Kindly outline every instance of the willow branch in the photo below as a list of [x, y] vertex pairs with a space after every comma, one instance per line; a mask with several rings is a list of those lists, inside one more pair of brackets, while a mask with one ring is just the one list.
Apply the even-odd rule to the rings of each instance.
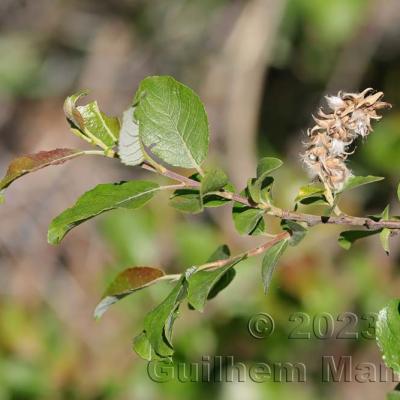
[[[383, 220], [379, 221], [366, 217], [359, 217], [346, 215], [332, 216], [323, 216], [311, 214], [288, 211], [275, 207], [267, 207], [264, 205], [254, 203], [245, 197], [238, 194], [226, 191], [212, 192], [217, 196], [238, 202], [252, 208], [261, 208], [265, 209], [265, 214], [282, 219], [306, 223], [310, 227], [320, 224], [326, 224], [343, 225], [359, 227], [364, 227], [368, 229], [374, 229], [378, 230], [384, 228], [400, 230], [400, 220]], [[162, 169], [158, 169], [144, 161], [140, 166], [149, 171], [157, 173], [168, 178], [182, 183], [184, 188], [200, 188], [200, 183], [194, 180], [162, 167]]]

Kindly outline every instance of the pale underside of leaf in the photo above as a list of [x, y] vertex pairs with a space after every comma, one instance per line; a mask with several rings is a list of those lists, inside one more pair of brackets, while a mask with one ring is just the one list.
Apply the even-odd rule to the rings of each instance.
[[139, 128], [138, 124], [134, 120], [134, 107], [131, 107], [123, 113], [122, 121], [119, 139], [119, 155], [120, 159], [123, 163], [127, 165], [132, 166], [138, 165], [144, 161], [144, 150], [139, 135]]
[[96, 307], [94, 314], [95, 318], [98, 319], [107, 311], [110, 306], [125, 297], [156, 282], [158, 278], [162, 277], [164, 274], [163, 270], [151, 267], [134, 267], [125, 270], [118, 275], [106, 291], [98, 305]]

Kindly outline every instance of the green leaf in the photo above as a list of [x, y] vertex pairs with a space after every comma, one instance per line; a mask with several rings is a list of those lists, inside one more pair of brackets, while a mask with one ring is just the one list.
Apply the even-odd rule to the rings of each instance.
[[338, 239], [339, 245], [343, 248], [347, 250], [350, 249], [354, 242], [360, 239], [362, 239], [379, 233], [383, 230], [380, 229], [378, 230], [372, 230], [374, 231], [366, 230], [352, 230], [341, 232], [339, 237]]
[[[380, 233], [380, 240], [383, 248], [387, 255], [389, 255], [390, 251], [390, 242], [391, 230], [387, 228], [383, 228], [381, 232]], [[389, 205], [388, 205], [383, 212], [381, 218], [383, 220], [389, 220]]]
[[71, 229], [87, 220], [107, 211], [118, 208], [136, 209], [147, 203], [159, 189], [159, 184], [147, 181], [130, 181], [128, 182], [101, 184], [82, 195], [72, 207], [64, 211], [51, 222], [48, 232], [48, 242], [51, 244], [58, 244]]
[[235, 227], [239, 234], [244, 235], [251, 235], [260, 224], [264, 214], [263, 210], [251, 208], [235, 201], [233, 209], [233, 218]]
[[391, 254], [390, 253], [390, 242], [391, 230], [387, 228], [383, 228], [380, 234], [380, 240], [383, 248], [387, 255]]
[[380, 177], [368, 175], [369, 176], [353, 176], [348, 179], [345, 184], [343, 188], [339, 193], [356, 188], [357, 187], [371, 183], [377, 182], [382, 180], [386, 178]]
[[249, 193], [252, 199], [255, 203], [259, 203], [264, 202], [269, 203], [271, 202], [270, 193], [274, 179], [268, 175], [280, 167], [283, 163], [282, 161], [276, 158], [270, 157], [266, 157], [259, 160], [257, 168], [257, 177], [254, 179], [250, 179], [248, 183], [248, 187]]
[[[231, 202], [231, 200], [219, 196], [215, 194], [208, 194], [203, 197], [203, 206], [211, 208], [212, 207], [219, 207]], [[221, 191], [224, 191], [233, 193], [235, 192], [235, 188], [231, 182], [228, 182], [222, 189]]]
[[[257, 234], [260, 233], [260, 227], [265, 226], [262, 221], [265, 210], [257, 208], [250, 207], [244, 204], [238, 202], [234, 202], [232, 211], [232, 215], [235, 227], [238, 232], [242, 235], [252, 235], [253, 233]], [[240, 193], [247, 198], [249, 197], [249, 192], [247, 187], [245, 190]]]
[[266, 251], [263, 259], [262, 266], [262, 277], [264, 288], [264, 293], [267, 294], [272, 277], [273, 273], [280, 258], [286, 249], [289, 243], [289, 239], [285, 239], [278, 242]]
[[400, 185], [399, 183], [397, 191], [397, 195], [400, 202]]
[[169, 356], [164, 357], [157, 354], [152, 346], [147, 336], [145, 331], [143, 331], [133, 339], [132, 347], [135, 352], [143, 359], [150, 361], [155, 360], [163, 362], [167, 364], [173, 363], [172, 358]]
[[203, 205], [200, 193], [198, 190], [192, 189], [177, 189], [172, 195], [169, 202], [172, 207], [182, 212], [191, 213], [195, 214], [203, 211]]
[[307, 205], [314, 204], [329, 205], [325, 197], [325, 189], [323, 185], [317, 184], [312, 184], [300, 187], [299, 192], [295, 198], [295, 202]]
[[181, 303], [187, 296], [187, 284], [186, 277], [182, 277], [173, 289], [161, 304], [146, 315], [144, 322], [144, 330], [149, 341], [154, 350], [159, 356], [166, 357], [173, 355], [172, 336], [172, 330], [175, 319], [176, 319], [178, 310]]
[[58, 165], [84, 154], [83, 150], [61, 148], [48, 151], [42, 151], [34, 154], [24, 155], [13, 160], [8, 167], [6, 174], [0, 182], [0, 190], [4, 189], [10, 185], [15, 180], [24, 175], [38, 170], [51, 165]]
[[179, 167], [201, 169], [200, 166], [206, 157], [208, 150], [209, 136], [207, 115], [200, 99], [191, 89], [168, 76], [154, 76], [146, 78], [142, 81], [135, 96], [136, 107], [135, 116], [139, 124], [140, 135], [145, 145], [149, 147], [154, 154], [170, 165]]
[[257, 179], [262, 179], [264, 178], [272, 172], [277, 169], [283, 165], [283, 163], [280, 159], [271, 157], [266, 157], [264, 158], [263, 158], [258, 161], [257, 170]]
[[[194, 271], [188, 279], [188, 301], [194, 308], [200, 311], [203, 311], [206, 301], [214, 297], [232, 281], [235, 275], [234, 266], [244, 259], [244, 257], [238, 258], [226, 265], [215, 269]], [[228, 247], [224, 245], [218, 248], [208, 261], [211, 262], [228, 259], [230, 255], [230, 252]]]
[[73, 133], [87, 141], [100, 147], [105, 150], [109, 150], [117, 143], [120, 130], [120, 124], [117, 118], [113, 117], [109, 117], [100, 110], [96, 101], [91, 102], [84, 106], [76, 106], [76, 102], [82, 97], [88, 94], [86, 93], [88, 92], [82, 91], [66, 98], [64, 105], [64, 112], [70, 124]]
[[203, 196], [211, 192], [215, 192], [220, 190], [224, 188], [228, 183], [228, 178], [224, 171], [218, 168], [214, 168], [206, 172], [205, 176], [201, 179], [201, 192]]
[[383, 354], [383, 359], [386, 365], [394, 370], [398, 375], [400, 372], [400, 299], [393, 299], [379, 312], [376, 324], [376, 336], [377, 342]]
[[289, 240], [289, 244], [292, 246], [295, 246], [301, 242], [307, 234], [308, 230], [306, 227], [294, 221], [286, 220], [282, 220], [281, 225], [283, 229], [290, 233], [291, 236]]
[[400, 400], [400, 391], [393, 391], [388, 393], [386, 399], [389, 400]]
[[142, 333], [135, 337], [133, 341], [133, 350], [142, 358], [146, 360], [150, 361], [152, 360], [152, 356], [153, 350], [151, 345], [144, 331]]
[[125, 270], [118, 275], [110, 285], [102, 297], [100, 302], [95, 309], [94, 315], [96, 319], [100, 318], [108, 309], [113, 304], [134, 292], [148, 286], [148, 285], [164, 275], [163, 271], [159, 269], [151, 267], [133, 267]]
[[139, 129], [138, 125], [134, 120], [134, 107], [131, 107], [123, 113], [122, 123], [119, 138], [118, 150], [120, 159], [123, 164], [131, 166], [139, 165], [144, 159], [145, 153], [139, 135]]
[[270, 204], [272, 202], [272, 198], [271, 194], [274, 178], [267, 175], [263, 180], [259, 180], [254, 178], [248, 180], [247, 188], [250, 196], [253, 201], [257, 204], [262, 203]]

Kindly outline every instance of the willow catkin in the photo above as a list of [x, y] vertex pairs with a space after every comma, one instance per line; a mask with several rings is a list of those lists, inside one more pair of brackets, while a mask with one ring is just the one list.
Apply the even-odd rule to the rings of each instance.
[[383, 92], [376, 92], [369, 88], [360, 93], [346, 93], [341, 91], [335, 96], [325, 96], [330, 112], [326, 113], [320, 108], [316, 117], [312, 116], [316, 124], [307, 131], [307, 140], [305, 144], [306, 149], [302, 156], [303, 161], [311, 176], [318, 179], [333, 192], [340, 191], [347, 180], [352, 174], [346, 164], [350, 147], [358, 137], [366, 138], [372, 131], [371, 120], [379, 120], [383, 117], [377, 114], [378, 110], [392, 107], [389, 103], [381, 101], [383, 97]]

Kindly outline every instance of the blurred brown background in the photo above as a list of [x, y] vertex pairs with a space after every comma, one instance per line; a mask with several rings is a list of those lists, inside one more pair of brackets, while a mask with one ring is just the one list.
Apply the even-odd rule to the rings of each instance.
[[[259, 260], [249, 260], [239, 269], [235, 283], [210, 303], [203, 315], [184, 309], [175, 336], [179, 360], [200, 360], [202, 355], [227, 354], [244, 363], [290, 361], [305, 362], [309, 372], [307, 384], [261, 383], [209, 384], [170, 382], [164, 384], [154, 383], [146, 375], [146, 364], [130, 351], [131, 338], [141, 330], [143, 314], [158, 302], [168, 287], [151, 288], [121, 302], [96, 324], [91, 313], [108, 281], [122, 269], [132, 265], [161, 265], [172, 273], [206, 260], [217, 244], [227, 243], [237, 252], [255, 242], [236, 235], [229, 217], [229, 208], [193, 217], [174, 213], [162, 196], [140, 212], [115, 211], [73, 230], [58, 248], [46, 244], [47, 223], [86, 190], [99, 183], [141, 177], [145, 173], [119, 165], [117, 161], [89, 157], [30, 175], [8, 188], [5, 205], [0, 206], [0, 399], [148, 399], [203, 398], [208, 395], [220, 399], [290, 399], [379, 399], [395, 385], [391, 383], [321, 383], [319, 361], [322, 355], [352, 355], [354, 362], [367, 361], [379, 365], [381, 357], [373, 340], [287, 340], [288, 332], [294, 327], [287, 319], [294, 312], [339, 314], [348, 311], [360, 315], [379, 310], [390, 297], [399, 296], [399, 239], [392, 240], [392, 254], [387, 258], [375, 237], [357, 245], [349, 253], [339, 248], [335, 238], [341, 229], [330, 227], [315, 228], [301, 246], [288, 252], [275, 276], [271, 295], [264, 297], [260, 281]], [[275, 195], [282, 206], [291, 207], [298, 188], [307, 181], [299, 159], [304, 131], [311, 123], [311, 115], [321, 103], [324, 94], [372, 87], [385, 92], [385, 99], [395, 106], [350, 160], [354, 173], [386, 176], [385, 182], [351, 192], [342, 200], [342, 208], [351, 214], [377, 214], [390, 202], [394, 215], [400, 211], [395, 195], [400, 173], [400, 2], [396, 0], [198, 0], [92, 0], [0, 0], [0, 168], [3, 172], [15, 155], [60, 147], [83, 147], [79, 139], [70, 134], [61, 107], [66, 96], [85, 87], [108, 114], [120, 115], [129, 104], [140, 80], [150, 74], [170, 74], [195, 89], [206, 104], [212, 135], [209, 163], [224, 167], [238, 188], [254, 173], [257, 158], [271, 154], [285, 159], [285, 167], [278, 173]], [[256, 312], [268, 312], [276, 318], [277, 330], [272, 338], [256, 341], [247, 333], [247, 320]]]

